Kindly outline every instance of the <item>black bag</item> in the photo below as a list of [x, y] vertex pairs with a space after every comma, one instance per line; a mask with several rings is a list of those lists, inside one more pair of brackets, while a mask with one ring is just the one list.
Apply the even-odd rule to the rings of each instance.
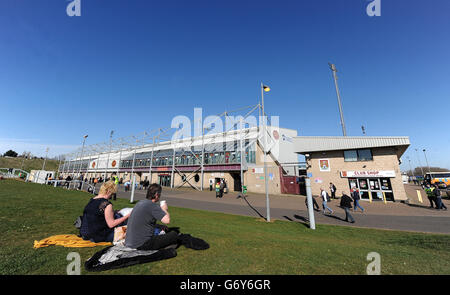
[[79, 230], [81, 229], [82, 223], [82, 216], [81, 216], [77, 217], [77, 218], [74, 223], [74, 226]]
[[331, 199], [328, 193], [326, 191], [326, 199], [328, 203], [329, 201], [330, 203]]

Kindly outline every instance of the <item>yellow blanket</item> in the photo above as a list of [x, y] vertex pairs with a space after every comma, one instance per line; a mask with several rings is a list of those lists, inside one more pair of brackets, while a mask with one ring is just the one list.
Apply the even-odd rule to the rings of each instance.
[[87, 240], [83, 240], [82, 238], [72, 234], [67, 234], [65, 235], [55, 235], [39, 241], [34, 240], [34, 248], [38, 248], [45, 247], [52, 245], [57, 245], [67, 247], [71, 247], [78, 248], [85, 247], [106, 246], [113, 245], [109, 242], [103, 242], [95, 243]]

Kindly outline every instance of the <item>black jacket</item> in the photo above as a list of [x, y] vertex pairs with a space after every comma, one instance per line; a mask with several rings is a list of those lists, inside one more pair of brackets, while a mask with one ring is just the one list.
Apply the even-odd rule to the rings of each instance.
[[341, 198], [340, 205], [341, 207], [348, 208], [352, 208], [352, 202], [353, 200], [348, 195], [344, 194]]
[[360, 199], [360, 195], [358, 191], [354, 190], [356, 191], [353, 191], [351, 194], [354, 201], [355, 199], [355, 201]]

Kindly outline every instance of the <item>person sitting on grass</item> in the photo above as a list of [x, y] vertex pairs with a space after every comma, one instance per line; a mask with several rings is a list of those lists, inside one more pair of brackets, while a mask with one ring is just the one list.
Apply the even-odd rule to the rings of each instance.
[[[133, 209], [127, 225], [127, 231], [125, 239], [125, 247], [132, 248], [139, 250], [159, 250], [173, 245], [178, 246], [183, 245], [186, 247], [198, 250], [203, 250], [209, 248], [209, 245], [201, 239], [195, 238], [188, 234], [183, 234], [176, 230], [170, 230], [166, 225], [170, 223], [171, 219], [168, 209], [167, 203], [159, 204], [162, 189], [161, 185], [154, 183], [149, 186], [146, 196], [146, 199], [139, 201]], [[160, 225], [155, 222], [161, 221], [164, 225]], [[163, 229], [164, 233], [160, 234]]]
[[84, 209], [81, 228], [80, 232], [83, 239], [92, 241], [93, 242], [112, 242], [114, 238], [114, 228], [125, 223], [129, 217], [130, 214], [115, 219], [115, 214], [112, 203], [109, 200], [113, 194], [117, 192], [117, 186], [112, 180], [104, 183], [101, 187], [98, 195], [90, 200]]

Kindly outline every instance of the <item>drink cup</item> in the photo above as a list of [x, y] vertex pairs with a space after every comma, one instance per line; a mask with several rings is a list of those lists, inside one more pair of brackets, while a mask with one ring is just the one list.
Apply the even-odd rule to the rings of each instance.
[[161, 207], [164, 206], [167, 202], [165, 200], [161, 200], [163, 201], [160, 201], [160, 205]]

